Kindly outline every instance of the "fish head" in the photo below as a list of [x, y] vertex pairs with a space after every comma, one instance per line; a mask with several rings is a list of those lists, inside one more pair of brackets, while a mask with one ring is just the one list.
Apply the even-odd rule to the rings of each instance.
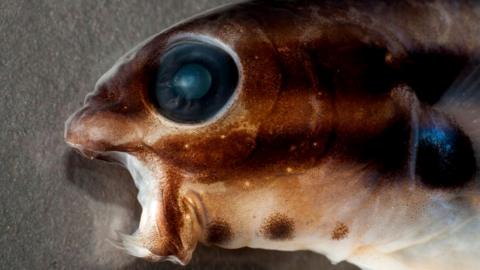
[[[143, 209], [138, 230], [131, 236], [122, 236], [121, 243], [132, 255], [156, 261], [169, 260], [184, 264], [189, 261], [200, 234], [201, 223], [195, 198], [179, 191], [184, 182], [226, 180], [256, 173], [270, 173], [278, 167], [286, 168], [285, 162], [303, 162], [306, 158], [281, 159], [290, 155], [292, 145], [298, 143], [315, 145], [316, 151], [309, 151], [311, 157], [325, 145], [331, 125], [331, 108], [328, 93], [320, 91], [311, 91], [303, 84], [300, 96], [294, 93], [280, 94], [285, 78], [278, 61], [277, 52], [270, 40], [262, 31], [256, 21], [233, 12], [235, 16], [220, 12], [189, 21], [167, 30], [147, 40], [119, 59], [111, 69], [99, 79], [93, 92], [86, 97], [83, 107], [68, 119], [65, 130], [65, 141], [88, 157], [118, 162], [129, 169], [139, 190], [138, 198]], [[188, 93], [189, 89], [199, 93]], [[319, 115], [323, 120], [317, 121]]]
[[[338, 20], [318, 20], [319, 25], [306, 29], [312, 18], [299, 19], [290, 9], [265, 8], [261, 0], [208, 13], [179, 24], [148, 39], [121, 58], [97, 83], [93, 92], [86, 97], [83, 107], [69, 118], [66, 124], [65, 137], [67, 143], [89, 157], [119, 162], [129, 169], [139, 191], [138, 199], [143, 208], [139, 227], [132, 236], [122, 236], [122, 245], [133, 255], [155, 261], [166, 260], [187, 264], [198, 241], [229, 247], [249, 246], [290, 250], [305, 248], [306, 238], [287, 247], [279, 244], [278, 240], [291, 240], [295, 223], [297, 235], [309, 235], [314, 228], [322, 228], [318, 235], [327, 237], [320, 251], [328, 251], [327, 246], [350, 232], [376, 228], [406, 228], [408, 221], [423, 215], [420, 208], [429, 204], [433, 195], [422, 188], [412, 193], [408, 183], [394, 188], [392, 179], [415, 179], [415, 151], [418, 126], [426, 118], [419, 100], [408, 84], [400, 84], [395, 76], [399, 61], [405, 57], [405, 48], [395, 39], [389, 39], [370, 29]], [[375, 222], [372, 217], [384, 215], [379, 209], [398, 209], [398, 217], [386, 223]], [[348, 208], [352, 224], [362, 224], [361, 229], [349, 228], [336, 218]], [[245, 215], [254, 210], [266, 220], [265, 226]], [[276, 210], [288, 214], [271, 214], [271, 201], [277, 202]], [[224, 242], [230, 239], [232, 226], [237, 237], [228, 245]], [[219, 219], [211, 225], [212, 216]], [[251, 238], [262, 234], [261, 240]], [[433, 220], [427, 216], [425, 224]], [[377, 240], [385, 235], [377, 233]], [[212, 196], [204, 195], [220, 191]]]

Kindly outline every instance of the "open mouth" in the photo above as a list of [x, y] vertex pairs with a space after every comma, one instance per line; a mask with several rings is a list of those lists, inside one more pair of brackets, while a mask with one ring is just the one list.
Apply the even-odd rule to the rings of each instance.
[[[150, 152], [144, 151], [136, 151], [139, 149], [129, 149], [132, 151], [117, 150], [113, 147], [107, 148], [100, 143], [94, 146], [90, 144], [90, 140], [85, 138], [84, 134], [78, 135], [67, 132], [65, 136], [67, 144], [88, 159], [97, 159], [120, 165], [128, 170], [138, 191], [137, 199], [142, 209], [138, 227], [132, 235], [119, 233], [111, 241], [115, 246], [121, 248], [131, 255], [152, 261], [168, 261], [179, 264], [185, 265], [190, 259], [197, 242], [197, 238], [192, 230], [197, 228], [197, 223], [194, 206], [185, 201], [184, 197], [179, 196], [179, 186], [167, 180], [166, 168], [161, 160]], [[67, 131], [71, 129], [67, 125]]]
[[137, 230], [131, 235], [118, 232], [118, 239], [113, 240], [114, 245], [124, 250], [131, 255], [136, 257], [145, 258], [154, 261], [169, 261], [182, 264], [183, 263], [174, 256], [164, 256], [156, 255], [145, 246], [145, 236], [153, 233], [160, 237], [161, 235], [157, 219], [161, 213], [162, 191], [161, 184], [163, 181], [162, 177], [154, 176], [152, 172], [135, 156], [128, 153], [115, 151], [101, 152], [89, 152], [85, 153], [82, 148], [81, 153], [90, 158], [94, 158], [120, 165], [128, 170], [138, 190], [137, 198], [142, 208], [141, 216]]

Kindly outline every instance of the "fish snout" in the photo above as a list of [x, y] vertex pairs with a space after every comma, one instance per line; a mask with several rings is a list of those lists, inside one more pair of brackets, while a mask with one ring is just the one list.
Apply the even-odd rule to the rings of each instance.
[[104, 108], [96, 106], [92, 103], [87, 102], [85, 106], [69, 117], [65, 125], [64, 137], [66, 142], [86, 156], [90, 158], [94, 158], [100, 153], [108, 151], [125, 151], [133, 145], [140, 145], [140, 128], [127, 117]]

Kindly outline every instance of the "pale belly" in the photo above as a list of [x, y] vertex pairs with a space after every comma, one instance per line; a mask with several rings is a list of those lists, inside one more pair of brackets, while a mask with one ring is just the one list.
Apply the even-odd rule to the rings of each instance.
[[371, 173], [359, 167], [344, 170], [314, 169], [297, 174], [293, 169], [278, 177], [272, 178], [217, 182], [211, 184], [189, 183], [182, 186], [182, 192], [193, 199], [198, 207], [202, 232], [201, 242], [228, 248], [248, 247], [281, 250], [311, 250], [325, 255], [334, 263], [346, 260], [354, 263], [366, 269], [454, 269], [453, 265], [461, 266], [461, 269], [476, 269], [480, 251], [477, 239], [480, 226], [477, 209], [476, 196], [426, 191], [405, 181], [398, 184], [365, 188], [366, 178], [373, 177]]

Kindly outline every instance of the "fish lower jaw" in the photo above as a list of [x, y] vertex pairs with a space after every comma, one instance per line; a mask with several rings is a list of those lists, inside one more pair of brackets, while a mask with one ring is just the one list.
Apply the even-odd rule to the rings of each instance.
[[126, 153], [115, 152], [108, 155], [124, 166], [130, 173], [138, 190], [137, 199], [142, 209], [139, 225], [136, 231], [131, 235], [123, 234], [119, 233], [118, 246], [132, 256], [156, 262], [165, 261], [169, 261], [176, 264], [185, 265], [189, 260], [189, 256], [180, 256], [180, 254], [170, 254], [170, 245], [167, 234], [164, 229], [164, 223], [169, 221], [164, 220], [162, 210], [162, 182], [163, 178], [155, 175], [136, 157]]

